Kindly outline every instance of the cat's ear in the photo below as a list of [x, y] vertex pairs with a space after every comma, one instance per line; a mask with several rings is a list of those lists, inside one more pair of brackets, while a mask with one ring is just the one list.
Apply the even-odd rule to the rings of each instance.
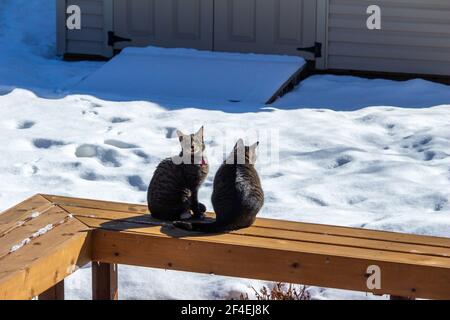
[[251, 146], [250, 147], [251, 152], [252, 151], [256, 151], [256, 150], [259, 145], [259, 141], [257, 142]]
[[259, 144], [259, 142], [256, 142], [256, 143], [250, 146], [249, 149], [249, 157], [251, 165], [256, 163], [257, 155], [256, 149], [258, 148]]
[[185, 136], [180, 130], [176, 130], [177, 135], [180, 141], [182, 141], [183, 137]]
[[202, 126], [195, 135], [196, 136], [200, 138], [201, 138], [202, 142], [203, 141], [204, 135], [204, 126]]
[[241, 150], [245, 147], [243, 139], [239, 139], [236, 144], [234, 148], [236, 150]]

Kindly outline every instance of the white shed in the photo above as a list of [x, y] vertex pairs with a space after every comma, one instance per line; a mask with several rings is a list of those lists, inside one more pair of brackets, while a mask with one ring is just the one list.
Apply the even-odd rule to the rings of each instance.
[[[149, 46], [194, 48], [203, 50], [298, 55], [315, 62], [316, 68], [320, 69], [369, 71], [450, 76], [450, 1], [446, 0], [57, 0], [58, 53], [62, 55], [94, 55], [111, 58], [116, 51], [128, 46]], [[81, 30], [68, 30], [66, 26], [67, 8], [71, 5], [79, 5], [81, 14]], [[378, 5], [381, 10], [381, 30], [370, 30], [367, 26], [367, 8], [371, 5]]]

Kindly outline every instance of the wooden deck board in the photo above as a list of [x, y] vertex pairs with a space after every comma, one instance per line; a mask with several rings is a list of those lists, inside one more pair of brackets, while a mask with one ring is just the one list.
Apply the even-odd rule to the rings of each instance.
[[134, 204], [123, 203], [88, 199], [67, 197], [48, 195], [41, 195], [53, 203], [57, 205], [66, 205], [78, 207], [89, 208], [103, 209], [113, 211], [130, 212], [130, 213], [134, 212], [143, 214], [148, 212], [147, 206]]
[[[409, 297], [450, 299], [450, 239], [446, 238], [404, 234], [390, 232], [265, 219], [258, 219], [252, 227], [224, 234], [206, 235], [191, 233], [174, 228], [171, 225], [151, 218], [146, 205], [140, 205], [45, 195], [36, 195], [0, 215], [0, 299], [29, 299], [44, 292], [62, 280], [80, 266], [90, 261], [113, 264], [124, 264], [267, 280], [280, 281]], [[382, 290], [369, 290], [366, 285], [367, 269], [369, 265], [378, 265], [382, 271]], [[27, 243], [16, 251], [10, 252], [11, 247], [49, 224], [56, 225], [53, 229]], [[36, 211], [40, 212], [31, 219], [31, 214]]]
[[18, 221], [23, 221], [30, 217], [30, 215], [37, 211], [43, 211], [53, 205], [50, 201], [40, 195], [36, 195], [32, 197], [5, 211], [0, 215], [0, 234], [4, 233], [7, 230], [16, 225]]
[[[331, 235], [338, 236], [346, 236], [361, 239], [379, 240], [411, 244], [428, 245], [450, 248], [450, 238], [418, 235], [358, 228], [335, 226], [279, 220], [263, 218], [258, 218], [254, 226], [278, 229]], [[81, 209], [77, 213], [82, 215], [86, 212], [89, 216], [94, 214], [97, 216], [112, 219], [128, 218], [142, 214], [148, 214], [148, 209], [146, 205], [129, 204], [73, 198], [53, 196], [46, 196], [57, 204], [69, 207], [78, 207]], [[104, 210], [103, 212], [93, 210], [89, 211], [88, 209], [95, 209]]]
[[88, 239], [89, 235], [85, 225], [73, 218], [49, 232], [34, 240], [29, 244], [4, 258], [0, 264], [0, 300], [11, 299], [30, 299], [41, 294], [61, 281], [91, 260], [91, 248]]
[[22, 223], [13, 229], [0, 235], [1, 246], [0, 247], [0, 264], [3, 258], [10, 253], [14, 246], [19, 246], [38, 237], [40, 233], [45, 232], [46, 228], [50, 229], [62, 223], [68, 216], [67, 212], [59, 207], [53, 206], [38, 216]]
[[[450, 248], [442, 246], [418, 244], [376, 239], [368, 239], [359, 237], [355, 238], [350, 235], [340, 236], [326, 233], [322, 234], [316, 232], [300, 231], [289, 229], [279, 229], [276, 227], [261, 227], [262, 219], [258, 219], [254, 226], [246, 229], [235, 231], [230, 234], [258, 237], [265, 239], [269, 238], [281, 240], [288, 240], [331, 245], [338, 245], [348, 247], [381, 250], [391, 252], [398, 252], [445, 257], [450, 257]], [[107, 225], [107, 221], [113, 221], [119, 223], [122, 221], [130, 223], [142, 224], [134, 229], [144, 228], [152, 225], [156, 226], [161, 225], [160, 221], [153, 219], [148, 215], [143, 216], [139, 214], [115, 211], [112, 214], [109, 210], [66, 206], [61, 206], [66, 210], [83, 220], [82, 218], [94, 218], [103, 219], [103, 224]], [[120, 229], [127, 228], [124, 223], [123, 227], [117, 225], [116, 229]], [[101, 223], [97, 221], [95, 227], [101, 227]], [[277, 225], [282, 227], [282, 224]], [[295, 223], [297, 225], [302, 223]]]
[[155, 238], [174, 238], [179, 241], [198, 242], [205, 242], [212, 245], [219, 244], [240, 245], [255, 248], [277, 249], [281, 251], [306, 252], [331, 256], [339, 256], [351, 258], [359, 258], [377, 261], [387, 261], [392, 262], [441, 267], [446, 268], [450, 271], [450, 257], [423, 255], [412, 253], [393, 252], [385, 250], [354, 247], [328, 243], [318, 243], [275, 238], [265, 238], [242, 235], [236, 232], [213, 235], [194, 234], [189, 232], [170, 227], [151, 226], [144, 224], [105, 220], [88, 217], [78, 217], [78, 219], [93, 229], [102, 229], [122, 233], [126, 233], [135, 234], [142, 237]]
[[[305, 250], [290, 251], [242, 244], [211, 242], [206, 241], [158, 237], [150, 237], [141, 233], [125, 232], [97, 229], [93, 234], [93, 259], [104, 262], [202, 273], [292, 283], [370, 292], [377, 294], [393, 294], [399, 296], [438, 299], [450, 299], [450, 269], [429, 265], [415, 265], [376, 260], [315, 253]], [[367, 267], [376, 264], [382, 269], [382, 284], [381, 289], [368, 290], [367, 285]]]

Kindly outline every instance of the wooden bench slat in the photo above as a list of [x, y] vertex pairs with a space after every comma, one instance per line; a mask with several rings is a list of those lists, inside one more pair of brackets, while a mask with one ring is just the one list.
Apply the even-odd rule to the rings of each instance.
[[283, 221], [265, 218], [257, 220], [256, 225], [261, 227], [274, 228], [282, 227], [287, 230], [299, 231], [323, 234], [342, 236], [348, 236], [356, 238], [365, 239], [382, 240], [412, 244], [429, 245], [441, 247], [450, 248], [450, 238], [422, 235], [418, 235], [387, 231], [358, 228], [339, 226], [334, 226], [310, 223], [302, 223], [291, 221]]
[[[232, 232], [231, 234], [236, 234], [261, 237], [262, 238], [273, 238], [281, 240], [290, 240], [326, 244], [339, 245], [360, 248], [376, 249], [380, 250], [396, 252], [410, 253], [437, 256], [446, 257], [450, 257], [450, 248], [440, 246], [409, 244], [402, 242], [394, 242], [386, 240], [375, 240], [363, 238], [355, 238], [347, 236], [334, 235], [279, 229], [273, 229], [269, 227], [259, 227], [257, 222], [255, 226], [245, 229]], [[79, 217], [83, 216], [88, 217], [96, 217], [107, 220], [113, 221], [117, 219], [128, 219], [129, 222], [135, 221], [144, 224], [142, 215], [117, 212], [111, 215], [108, 210], [65, 206], [61, 206], [66, 210]], [[145, 220], [155, 224], [162, 223], [145, 214]]]
[[[93, 259], [104, 262], [202, 273], [292, 283], [370, 292], [378, 295], [385, 294], [393, 294], [399, 296], [438, 299], [450, 299], [450, 269], [428, 265], [415, 265], [377, 260], [372, 257], [368, 259], [324, 254], [305, 248], [304, 252], [257, 247], [244, 243], [239, 244], [223, 242], [213, 243], [197, 239], [179, 239], [168, 237], [150, 237], [145, 233], [96, 229], [93, 233]], [[380, 290], [370, 290], [367, 286], [367, 268], [374, 264], [378, 265], [382, 271], [382, 282]]]
[[419, 255], [426, 255], [450, 258], [450, 248], [440, 247], [428, 245], [421, 245], [399, 242], [395, 242], [384, 240], [361, 239], [356, 239], [352, 237], [323, 234], [312, 233], [296, 231], [284, 230], [265, 228], [256, 226], [244, 229], [233, 232], [233, 233], [242, 235], [257, 236], [263, 238], [269, 238], [282, 239], [306, 242], [318, 243], [330, 245], [337, 245], [365, 249], [371, 249], [403, 253], [409, 253]]
[[0, 234], [0, 240], [1, 244], [0, 249], [0, 263], [5, 256], [13, 253], [10, 253], [14, 246], [28, 245], [24, 243], [24, 240], [31, 241], [33, 237], [38, 237], [40, 232], [45, 232], [45, 228], [52, 228], [64, 222], [64, 220], [68, 218], [68, 213], [61, 208], [54, 206], [42, 212], [42, 214], [20, 225], [6, 233]]
[[192, 242], [206, 242], [213, 246], [216, 244], [242, 245], [257, 248], [264, 248], [284, 251], [316, 253], [331, 256], [339, 256], [351, 258], [359, 258], [377, 261], [385, 261], [418, 265], [437, 266], [450, 269], [450, 257], [446, 258], [442, 257], [395, 252], [372, 249], [365, 249], [328, 244], [324, 244], [307, 242], [248, 236], [232, 233], [213, 235], [199, 235], [170, 227], [151, 226], [144, 224], [105, 220], [96, 218], [78, 216], [77, 218], [91, 228], [96, 229], [101, 229], [138, 234], [144, 237], [150, 237], [175, 238], [181, 240]]
[[19, 299], [30, 299], [41, 294], [61, 281], [80, 267], [91, 261], [91, 247], [87, 238], [89, 234], [85, 225], [80, 222], [76, 219], [70, 219], [69, 221], [51, 231], [14, 253], [3, 259], [0, 264], [0, 300]]
[[35, 195], [11, 208], [7, 210], [0, 214], [0, 234], [6, 230], [10, 228], [17, 223], [17, 221], [23, 220], [35, 211], [41, 211], [53, 205], [49, 200], [40, 195]]
[[126, 203], [112, 202], [99, 200], [95, 200], [79, 198], [75, 198], [58, 196], [48, 195], [42, 195], [47, 199], [53, 203], [57, 205], [67, 205], [77, 207], [92, 208], [99, 209], [103, 209], [111, 211], [130, 212], [134, 212], [143, 214], [148, 213], [148, 208], [144, 205], [130, 204]]
[[[224, 234], [208, 235], [191, 233], [174, 228], [170, 224], [152, 219], [145, 205], [140, 205], [45, 195], [37, 195], [8, 210], [5, 215], [0, 215], [0, 299], [28, 299], [48, 291], [79, 267], [90, 261], [97, 261], [104, 265], [124, 264], [240, 277], [361, 291], [414, 298], [450, 299], [450, 239], [446, 238], [404, 234], [390, 232], [265, 219], [258, 219], [252, 227]], [[62, 217], [64, 222], [16, 251], [8, 253], [12, 244]], [[372, 265], [380, 266], [382, 274], [382, 289], [372, 290], [367, 287], [368, 269]], [[114, 271], [110, 276], [101, 279], [99, 288], [111, 298], [117, 297], [115, 282], [118, 274]], [[41, 215], [29, 220], [33, 210], [43, 211]]]
[[[345, 236], [362, 239], [380, 240], [412, 244], [437, 246], [450, 248], [450, 238], [409, 234], [376, 230], [338, 226], [334, 226], [309, 223], [304, 223], [292, 221], [286, 221], [264, 218], [258, 218], [254, 225], [256, 226], [276, 229], [324, 234], [339, 236]], [[126, 215], [134, 216], [134, 214], [148, 214], [147, 206], [134, 204], [111, 203], [104, 201], [98, 201], [65, 197], [47, 196], [50, 199], [54, 199], [56, 204], [69, 207], [79, 207], [81, 212], [83, 208], [103, 210], [102, 217], [113, 219], [117, 219], [121, 217], [126, 217]], [[132, 211], [127, 209], [132, 207]], [[96, 214], [100, 214], [99, 210]]]
[[4, 224], [2, 226], [0, 229], [0, 239], [4, 238], [7, 235], [21, 228], [25, 224], [29, 223], [32, 220], [46, 212], [51, 209], [57, 207], [51, 204], [46, 205], [42, 206], [24, 213], [17, 214], [17, 219]]

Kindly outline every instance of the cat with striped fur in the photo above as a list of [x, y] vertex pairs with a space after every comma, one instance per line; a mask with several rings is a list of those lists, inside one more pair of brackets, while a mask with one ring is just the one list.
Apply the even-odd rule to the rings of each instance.
[[162, 160], [156, 169], [150, 183], [147, 194], [148, 206], [152, 217], [160, 220], [171, 221], [190, 218], [192, 212], [192, 217], [198, 219], [202, 219], [207, 208], [198, 201], [198, 191], [208, 174], [209, 168], [205, 154], [204, 131], [203, 126], [197, 133], [186, 135], [177, 129], [178, 138], [182, 148], [181, 153], [177, 156]]
[[256, 150], [259, 144], [258, 142], [251, 146], [245, 146], [241, 138], [235, 146], [233, 151], [221, 166], [216, 174], [213, 187], [212, 202], [217, 219], [213, 222], [196, 222], [178, 221], [174, 222], [174, 226], [185, 230], [211, 233], [218, 232], [229, 231], [248, 227], [253, 224], [264, 203], [264, 194], [259, 177], [254, 165], [256, 161]]

